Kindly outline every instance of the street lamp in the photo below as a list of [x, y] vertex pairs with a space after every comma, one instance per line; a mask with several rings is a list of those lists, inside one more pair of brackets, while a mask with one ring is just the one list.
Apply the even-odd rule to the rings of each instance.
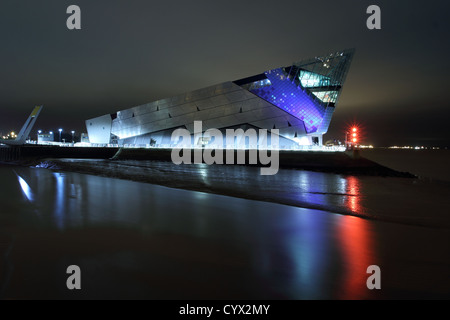
[[40, 130], [36, 131], [38, 132], [37, 141], [36, 139], [36, 144], [40, 143], [39, 142], [39, 136], [42, 132], [42, 130]]
[[59, 141], [61, 144], [61, 134], [63, 130], [64, 129], [60, 129], [58, 130], [59, 132]]
[[71, 131], [72, 135], [72, 143], [74, 143], [74, 137], [75, 131]]

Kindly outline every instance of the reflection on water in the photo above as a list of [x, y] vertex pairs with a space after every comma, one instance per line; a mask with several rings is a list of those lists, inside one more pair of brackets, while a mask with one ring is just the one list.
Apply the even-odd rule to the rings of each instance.
[[296, 223], [301, 227], [297, 231], [296, 238], [290, 238], [286, 245], [291, 248], [292, 256], [295, 262], [294, 268], [296, 272], [295, 275], [298, 280], [297, 287], [304, 288], [301, 292], [300, 298], [305, 299], [311, 298], [313, 299], [320, 298], [326, 290], [324, 286], [327, 273], [327, 263], [330, 263], [329, 255], [330, 245], [323, 232], [317, 232], [314, 230], [321, 230], [323, 222], [320, 215], [312, 215], [298, 215]]
[[353, 176], [329, 173], [282, 169], [274, 176], [261, 176], [259, 168], [253, 167], [218, 165], [209, 166], [205, 164], [197, 165], [175, 165], [170, 162], [146, 161], [126, 161], [84, 160], [68, 159], [63, 161], [63, 166], [69, 168], [73, 165], [90, 173], [93, 167], [112, 176], [120, 175], [126, 179], [142, 181], [178, 188], [233, 195], [239, 197], [287, 204], [305, 208], [317, 209], [337, 213], [354, 215], [381, 221], [396, 221], [410, 224], [440, 226], [445, 225], [450, 227], [450, 217], [441, 213], [450, 211], [450, 199], [447, 195], [450, 191], [450, 186], [417, 179], [391, 178], [372, 176]]
[[65, 188], [64, 177], [62, 177], [60, 173], [54, 173], [54, 174], [56, 181], [56, 193], [55, 202], [54, 213], [55, 221], [58, 227], [58, 229], [62, 229], [64, 227], [64, 223], [63, 219], [65, 210], [65, 199], [66, 201], [65, 193]]
[[360, 204], [359, 205], [361, 195], [360, 194], [360, 189], [359, 182], [358, 178], [357, 178], [353, 176], [349, 176], [346, 180], [348, 184], [347, 197], [347, 205], [352, 212], [357, 213], [361, 213], [361, 209]]
[[[121, 291], [132, 292], [140, 287], [137, 297], [159, 296], [152, 281], [136, 283], [135, 274], [165, 274], [168, 267], [174, 279], [186, 279], [186, 268], [193, 270], [186, 287], [178, 281], [176, 288], [168, 283], [165, 298], [178, 297], [175, 293], [184, 292], [183, 298], [198, 297], [225, 297], [311, 299], [346, 297], [356, 298], [368, 296], [363, 289], [365, 285], [365, 265], [376, 258], [376, 249], [368, 239], [373, 237], [364, 220], [313, 210], [197, 192], [174, 189], [122, 180], [70, 173], [53, 172], [43, 169], [16, 168], [16, 181], [3, 181], [2, 185], [18, 186], [24, 193], [11, 197], [0, 195], [1, 203], [22, 202], [22, 208], [28, 208], [19, 216], [26, 219], [16, 220], [16, 233], [24, 226], [47, 230], [58, 230], [63, 237], [58, 246], [70, 240], [71, 230], [79, 230], [81, 239], [93, 228], [130, 228], [142, 236], [137, 243], [130, 240], [129, 236], [122, 236], [121, 245], [128, 255], [108, 256], [97, 245], [104, 241], [109, 243], [108, 247], [114, 250], [116, 240], [104, 235], [90, 240], [87, 247], [76, 247], [77, 252], [89, 251], [89, 266], [94, 258], [96, 267], [87, 281], [94, 283], [103, 277], [94, 272], [105, 272], [115, 279], [121, 279], [121, 284], [116, 290], [119, 297]], [[51, 264], [72, 253], [64, 252], [60, 259], [55, 252], [48, 261], [42, 255], [39, 265], [46, 267], [32, 271], [40, 274], [56, 268]], [[340, 179], [342, 191], [354, 195], [357, 191], [356, 183], [348, 181], [347, 187]], [[300, 175], [297, 187], [306, 189], [310, 182], [308, 175]], [[17, 219], [18, 212], [2, 212], [2, 218]], [[324, 195], [310, 192], [309, 197], [315, 201], [322, 201]], [[27, 211], [37, 210], [39, 214], [31, 224]], [[154, 246], [156, 236], [166, 238], [162, 246]], [[131, 254], [135, 272], [127, 272]], [[203, 282], [204, 275], [208, 275], [212, 291]], [[27, 248], [21, 248], [23, 260], [27, 260]], [[34, 242], [39, 243], [39, 237], [34, 237]], [[176, 245], [176, 239], [185, 239]], [[223, 267], [230, 263], [234, 267]], [[48, 286], [49, 293], [54, 286]], [[109, 262], [104, 262], [105, 254]], [[193, 284], [200, 289], [192, 289]], [[224, 289], [218, 293], [217, 287]], [[80, 264], [87, 263], [85, 258]], [[48, 243], [47, 250], [52, 250]]]
[[[78, 264], [83, 271], [85, 287], [81, 298], [221, 299], [352, 299], [389, 297], [410, 287], [409, 279], [426, 278], [420, 292], [436, 292], [445, 297], [448, 287], [442, 277], [443, 269], [448, 270], [448, 258], [441, 252], [448, 252], [448, 231], [372, 221], [329, 212], [171, 188], [110, 178], [37, 169], [0, 167], [1, 182], [0, 187], [0, 256], [9, 257], [8, 279], [0, 277], [1, 298], [69, 298], [68, 290], [61, 290], [60, 283], [66, 283], [65, 273], [60, 271], [69, 264]], [[236, 168], [236, 172], [228, 168], [219, 174], [204, 167], [199, 167], [204, 184], [221, 181], [239, 190], [252, 185], [261, 193], [286, 196], [329, 207], [344, 207], [357, 215], [364, 214], [371, 194], [370, 186], [361, 178], [299, 171], [283, 171], [271, 184], [260, 176], [249, 177], [253, 168]], [[367, 267], [373, 263], [392, 273], [390, 279], [402, 277], [408, 280], [393, 291], [383, 282], [382, 291], [376, 292], [366, 289]], [[399, 261], [410, 261], [412, 251], [419, 270], [410, 274]], [[391, 193], [391, 181], [378, 179], [383, 191]], [[419, 254], [415, 248], [425, 248]], [[20, 279], [34, 279], [26, 283]]]
[[20, 186], [23, 192], [23, 193], [29, 201], [33, 201], [33, 195], [31, 189], [25, 180], [16, 173], [16, 175], [18, 179]]
[[334, 211], [332, 209], [346, 208], [350, 213], [363, 214], [366, 212], [361, 205], [361, 201], [362, 195], [360, 189], [360, 178], [353, 176], [344, 176], [304, 171], [294, 171], [290, 173], [294, 176], [298, 176], [298, 184], [291, 185], [293, 192], [296, 192], [300, 203], [314, 204], [326, 210]]
[[366, 281], [369, 275], [366, 273], [367, 267], [379, 261], [375, 254], [374, 245], [371, 240], [373, 237], [368, 221], [352, 217], [346, 217], [345, 221], [340, 221], [338, 233], [338, 238], [344, 259], [345, 267], [343, 271], [342, 289], [339, 298], [344, 299], [360, 299], [364, 297], [369, 293], [366, 285]]

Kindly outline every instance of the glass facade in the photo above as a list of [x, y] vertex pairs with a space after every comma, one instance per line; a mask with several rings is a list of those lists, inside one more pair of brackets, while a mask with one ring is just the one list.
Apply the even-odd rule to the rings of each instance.
[[330, 84], [330, 79], [327, 77], [318, 74], [303, 70], [300, 70], [299, 75], [299, 79], [302, 86], [302, 87], [307, 88], [322, 87], [331, 85]]
[[318, 92], [313, 92], [314, 95], [319, 98], [322, 102], [326, 103], [330, 102], [332, 103], [336, 103], [337, 99], [338, 91], [320, 91]]
[[249, 87], [249, 91], [254, 90], [265, 87], [270, 86], [272, 84], [270, 80], [268, 79], [264, 79], [266, 80], [262, 80], [251, 83], [253, 84]]
[[241, 86], [258, 96], [301, 120], [304, 124], [307, 133], [312, 134], [323, 134], [327, 132], [328, 128], [330, 115], [336, 105], [355, 50], [347, 50], [295, 63], [289, 67], [273, 69], [264, 73], [266, 79], [256, 81], [242, 85]]
[[253, 90], [250, 91], [260, 97], [303, 121], [307, 132], [310, 133], [317, 131], [323, 117], [325, 107], [318, 103], [299, 86], [290, 80], [282, 68], [278, 68], [265, 73], [272, 85]]

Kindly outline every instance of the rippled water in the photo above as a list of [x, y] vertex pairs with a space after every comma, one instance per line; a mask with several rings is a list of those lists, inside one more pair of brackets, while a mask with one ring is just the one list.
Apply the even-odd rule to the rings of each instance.
[[[450, 238], [448, 228], [418, 226], [365, 219], [312, 209], [171, 188], [136, 182], [96, 176], [39, 169], [0, 167], [0, 202], [2, 206], [0, 216], [1, 298], [69, 298], [228, 299], [335, 299], [449, 297]], [[291, 198], [301, 196], [303, 201], [320, 204], [330, 208], [345, 208], [359, 212], [373, 202], [370, 184], [373, 180], [318, 173], [289, 171], [280, 175], [277, 182], [265, 188], [250, 178], [249, 168], [237, 167], [234, 176], [231, 166], [219, 176], [204, 168], [193, 168], [206, 171], [200, 178], [228, 181], [235, 180], [235, 187], [244, 189], [255, 183], [255, 190], [270, 193], [286, 193], [292, 187]], [[65, 285], [67, 277], [65, 270], [71, 264], [80, 265], [82, 272], [82, 290], [77, 292], [68, 291]], [[382, 291], [372, 291], [366, 288], [367, 267], [373, 264], [380, 265], [382, 272]], [[385, 184], [388, 192], [393, 184], [387, 178]]]

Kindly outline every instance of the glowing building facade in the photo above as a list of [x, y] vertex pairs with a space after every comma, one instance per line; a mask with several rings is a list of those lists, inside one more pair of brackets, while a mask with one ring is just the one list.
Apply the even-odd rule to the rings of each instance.
[[[242, 128], [244, 131], [250, 128], [259, 129], [278, 129], [281, 148], [289, 148], [301, 145], [321, 145], [323, 136], [327, 131], [341, 92], [354, 52], [353, 50], [346, 50], [299, 62], [287, 67], [282, 67], [240, 80], [227, 82], [142, 105], [125, 110], [91, 119], [86, 121], [90, 142], [97, 144], [109, 144], [130, 145], [146, 147], [174, 147], [176, 142], [171, 140], [172, 132], [179, 128], [188, 129], [192, 134], [192, 146], [204, 145], [210, 143], [204, 138], [194, 139], [194, 121], [203, 121], [202, 131], [214, 128], [221, 130]], [[252, 147], [244, 140], [235, 142], [235, 147]]]

